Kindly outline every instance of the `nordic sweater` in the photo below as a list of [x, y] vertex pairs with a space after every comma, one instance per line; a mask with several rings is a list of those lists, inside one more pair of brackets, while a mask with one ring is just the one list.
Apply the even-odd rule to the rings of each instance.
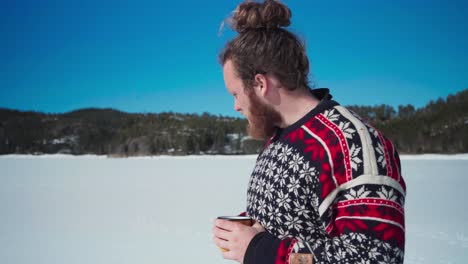
[[402, 177], [399, 157], [394, 145], [376, 129], [359, 118], [356, 114], [333, 101], [324, 99], [319, 105], [294, 124], [286, 128], [278, 130], [259, 155], [250, 179], [247, 195], [247, 214], [260, 223], [266, 230], [253, 238], [246, 252], [244, 260], [244, 264], [321, 263], [403, 263], [405, 238], [404, 203], [406, 188]]

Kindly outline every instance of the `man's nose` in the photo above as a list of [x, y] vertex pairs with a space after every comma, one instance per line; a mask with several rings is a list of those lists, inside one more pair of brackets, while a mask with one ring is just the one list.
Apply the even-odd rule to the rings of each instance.
[[239, 112], [240, 110], [241, 112], [241, 107], [239, 105], [237, 101], [234, 101], [234, 107], [235, 111]]

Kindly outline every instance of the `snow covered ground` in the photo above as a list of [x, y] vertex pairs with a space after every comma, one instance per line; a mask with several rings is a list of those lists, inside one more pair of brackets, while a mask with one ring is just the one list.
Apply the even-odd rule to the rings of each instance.
[[[255, 156], [202, 156], [174, 157], [108, 158], [101, 156], [88, 156], [48, 155], [43, 156], [8, 155], [0, 157], [0, 262], [5, 264], [40, 263], [152, 263], [232, 263], [223, 259], [217, 248], [211, 243], [211, 228], [215, 216], [236, 214], [245, 210], [245, 194], [248, 178], [255, 161]], [[468, 263], [468, 191], [468, 154], [456, 155], [419, 155], [402, 157], [403, 174], [407, 183], [406, 218], [407, 241], [405, 263]]]

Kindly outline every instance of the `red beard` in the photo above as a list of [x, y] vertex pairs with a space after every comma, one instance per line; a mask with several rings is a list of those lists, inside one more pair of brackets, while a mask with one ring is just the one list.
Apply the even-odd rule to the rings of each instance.
[[282, 118], [280, 114], [270, 106], [265, 104], [261, 102], [259, 98], [253, 92], [249, 94], [250, 104], [249, 110], [249, 115], [247, 116], [249, 123], [247, 127], [247, 132], [252, 138], [260, 140], [264, 140], [268, 139], [273, 136], [278, 127], [278, 124], [282, 123]]

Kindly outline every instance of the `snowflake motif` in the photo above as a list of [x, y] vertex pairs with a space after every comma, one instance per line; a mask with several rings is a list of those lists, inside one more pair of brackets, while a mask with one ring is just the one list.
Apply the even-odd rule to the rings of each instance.
[[261, 199], [258, 202], [257, 210], [260, 214], [261, 215], [266, 215], [266, 207], [265, 200]]
[[384, 149], [382, 145], [380, 144], [382, 143], [378, 143], [376, 148], [376, 152], [379, 154], [379, 158], [378, 158], [377, 162], [381, 164], [382, 167], [386, 167], [386, 160], [384, 154]]
[[268, 177], [272, 177], [274, 173], [274, 172], [276, 169], [276, 163], [275, 163], [272, 161], [271, 160], [268, 164], [267, 169], [265, 171], [266, 176]]
[[345, 195], [346, 199], [350, 200], [364, 198], [368, 197], [368, 195], [372, 192], [365, 189], [365, 186], [363, 186], [358, 190], [357, 191], [354, 189], [350, 189], [348, 193], [346, 194]]
[[338, 120], [339, 114], [334, 112], [337, 109], [333, 109], [329, 110], [326, 110], [323, 115], [325, 117], [331, 121], [333, 122]]
[[294, 207], [295, 205], [294, 212], [299, 216], [305, 216], [303, 217], [307, 219], [310, 218], [308, 214], [310, 213], [310, 209], [309, 211], [304, 204], [300, 204], [298, 201], [294, 201]]
[[396, 202], [398, 198], [396, 193], [395, 193], [393, 188], [390, 188], [390, 190], [387, 190], [383, 185], [377, 192], [380, 198], [385, 199], [392, 200], [390, 201]]
[[281, 189], [278, 193], [278, 197], [276, 200], [278, 207], [282, 207], [286, 209], [286, 210], [290, 210], [291, 208], [291, 204], [290, 206], [291, 200], [288, 193], [283, 193]]
[[290, 236], [290, 234], [287, 229], [285, 230], [281, 227], [279, 227], [277, 231], [278, 231], [279, 238], [282, 239], [283, 239]]
[[269, 219], [279, 219], [279, 218], [281, 214], [279, 210], [279, 208], [275, 208], [274, 210], [270, 203], [267, 207], [268, 211], [267, 216], [268, 214]]
[[274, 173], [273, 179], [274, 183], [278, 182], [282, 177], [283, 174], [285, 170], [283, 166], [279, 166], [281, 167], [278, 167], [275, 174]]
[[260, 178], [257, 183], [255, 190], [261, 193], [263, 189], [265, 184], [265, 180], [262, 178]]
[[356, 147], [353, 143], [350, 149], [351, 163], [351, 165], [353, 170], [357, 170], [359, 165], [363, 162], [358, 156], [361, 150], [361, 147]]
[[287, 162], [289, 156], [292, 155], [292, 148], [288, 146], [284, 146], [282, 149], [282, 152], [278, 154], [278, 160], [282, 163], [286, 163], [286, 160]]
[[292, 160], [289, 161], [289, 169], [291, 169], [292, 167], [293, 172], [297, 172], [299, 170], [299, 166], [303, 164], [303, 157], [298, 153], [293, 156]]
[[298, 189], [301, 188], [299, 179], [293, 179], [295, 178], [291, 179], [289, 184], [287, 184], [287, 188], [289, 189], [289, 192], [293, 193], [297, 196], [299, 196]]
[[265, 186], [264, 193], [265, 198], [269, 199], [267, 200], [272, 200], [273, 196], [273, 193], [275, 189], [274, 188], [273, 184], [269, 182], [267, 182]]
[[292, 217], [292, 216], [288, 214], [284, 216], [286, 220], [284, 223], [288, 228], [289, 230], [294, 229], [299, 232], [302, 228], [302, 225], [300, 225], [304, 222], [298, 218], [300, 217]]
[[311, 183], [312, 180], [310, 179], [315, 176], [316, 176], [317, 172], [315, 168], [316, 167], [311, 167], [308, 162], [305, 162], [299, 172], [299, 177], [302, 178], [300, 179], [305, 178], [307, 184]]
[[353, 138], [353, 134], [357, 131], [356, 130], [350, 127], [351, 122], [340, 122], [338, 126], [345, 136], [346, 138], [351, 139]]

